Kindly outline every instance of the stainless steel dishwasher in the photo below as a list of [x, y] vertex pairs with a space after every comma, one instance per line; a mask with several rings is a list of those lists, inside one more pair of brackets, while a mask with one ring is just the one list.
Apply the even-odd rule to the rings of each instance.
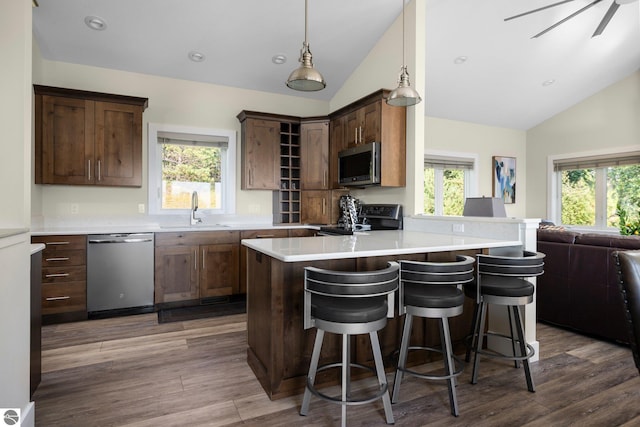
[[88, 236], [87, 261], [87, 309], [89, 313], [103, 312], [126, 309], [127, 312], [144, 312], [153, 310], [154, 296], [154, 233], [125, 233], [123, 234], [104, 234]]

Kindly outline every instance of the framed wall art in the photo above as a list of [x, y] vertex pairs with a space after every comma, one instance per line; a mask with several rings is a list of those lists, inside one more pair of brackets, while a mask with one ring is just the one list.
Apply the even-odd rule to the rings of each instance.
[[497, 156], [493, 156], [493, 197], [501, 198], [505, 204], [511, 204], [516, 202], [516, 158], [512, 157]]

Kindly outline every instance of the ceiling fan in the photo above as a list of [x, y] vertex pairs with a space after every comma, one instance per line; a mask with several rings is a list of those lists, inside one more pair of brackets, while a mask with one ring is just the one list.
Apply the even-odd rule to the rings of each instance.
[[[600, 22], [592, 36], [593, 37], [601, 35], [621, 4], [631, 3], [638, 0], [613, 0], [611, 5]], [[593, 1], [580, 9], [559, 21], [532, 37], [533, 39], [541, 36], [583, 12], [602, 1], [603, 0], [593, 0]], [[544, 10], [570, 2], [575, 0], [564, 0], [558, 2], [503, 19], [507, 21], [518, 18]]]

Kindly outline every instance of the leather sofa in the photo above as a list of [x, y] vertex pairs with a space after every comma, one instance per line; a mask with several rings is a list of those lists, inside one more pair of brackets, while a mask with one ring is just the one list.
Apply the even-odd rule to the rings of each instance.
[[538, 228], [537, 250], [546, 254], [545, 263], [545, 274], [537, 278], [537, 317], [539, 321], [547, 322], [601, 338], [629, 344], [628, 330], [622, 298], [618, 284], [617, 269], [613, 255], [615, 251], [640, 249], [640, 237], [590, 233], [581, 233], [553, 228]]

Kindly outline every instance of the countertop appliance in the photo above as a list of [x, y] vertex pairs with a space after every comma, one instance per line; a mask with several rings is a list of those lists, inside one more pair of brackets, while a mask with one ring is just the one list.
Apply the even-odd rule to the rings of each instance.
[[403, 228], [403, 214], [402, 205], [398, 204], [361, 204], [359, 207], [358, 222], [355, 226], [350, 228], [343, 225], [325, 226], [320, 227], [319, 235], [351, 235], [355, 232], [364, 231], [389, 230], [399, 230]]
[[116, 309], [129, 314], [136, 312], [148, 312], [153, 311], [154, 298], [154, 233], [123, 233], [121, 234], [101, 234], [88, 236], [87, 251], [87, 309], [90, 316], [109, 314], [117, 314]]

